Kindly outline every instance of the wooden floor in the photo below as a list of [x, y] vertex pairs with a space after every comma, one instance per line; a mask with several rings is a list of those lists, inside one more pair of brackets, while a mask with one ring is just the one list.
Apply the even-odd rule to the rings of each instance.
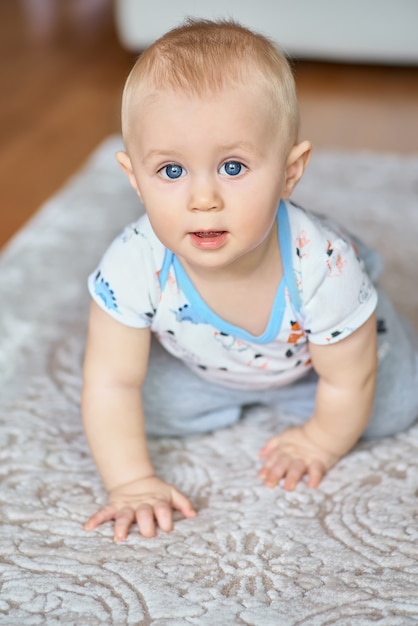
[[[121, 88], [136, 55], [122, 49], [117, 40], [113, 24], [111, 0], [0, 0], [0, 82], [2, 89], [0, 104], [0, 246], [4, 244], [66, 179], [80, 167], [87, 156], [105, 136], [119, 131], [119, 111]], [[418, 68], [356, 66], [298, 61], [294, 66], [300, 101], [302, 120], [301, 138], [310, 138], [316, 147], [333, 147], [345, 149], [366, 149], [407, 153], [418, 152]]]

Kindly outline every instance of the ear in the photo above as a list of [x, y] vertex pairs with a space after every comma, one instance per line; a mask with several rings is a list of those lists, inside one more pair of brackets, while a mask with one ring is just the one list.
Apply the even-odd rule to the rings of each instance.
[[135, 175], [133, 169], [132, 164], [130, 158], [126, 152], [122, 151], [117, 151], [116, 158], [122, 170], [127, 176], [131, 185], [134, 189], [138, 195], [141, 200], [141, 195]]
[[304, 141], [293, 146], [289, 154], [286, 162], [285, 181], [283, 192], [281, 197], [284, 199], [288, 198], [292, 193], [297, 184], [301, 178], [309, 162], [312, 148], [309, 141]]

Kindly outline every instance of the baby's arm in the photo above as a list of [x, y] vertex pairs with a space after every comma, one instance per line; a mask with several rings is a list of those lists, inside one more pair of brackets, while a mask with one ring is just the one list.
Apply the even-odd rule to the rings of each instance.
[[326, 346], [310, 344], [310, 350], [313, 366], [319, 376], [314, 415], [301, 427], [292, 428], [273, 438], [261, 450], [260, 455], [265, 461], [259, 475], [268, 486], [274, 486], [283, 479], [285, 489], [292, 490], [306, 473], [308, 477], [308, 484], [312, 487], [318, 486], [324, 474], [355, 445], [363, 432], [370, 418], [373, 406], [377, 365], [376, 319], [374, 314], [368, 321], [350, 336], [338, 343]]
[[103, 311], [93, 301], [91, 309], [84, 367], [84, 379], [82, 399], [82, 409], [85, 432], [92, 454], [109, 495], [108, 505], [89, 519], [84, 528], [91, 530], [106, 521], [115, 519], [114, 538], [117, 542], [125, 539], [131, 525], [136, 521], [141, 534], [150, 537], [156, 534], [156, 525], [166, 531], [172, 530], [172, 509], [178, 509], [186, 517], [193, 517], [195, 513], [189, 500], [173, 487], [156, 477], [148, 452], [145, 430], [145, 423], [141, 397], [141, 387], [146, 374], [150, 345], [150, 330], [131, 328], [120, 324]]

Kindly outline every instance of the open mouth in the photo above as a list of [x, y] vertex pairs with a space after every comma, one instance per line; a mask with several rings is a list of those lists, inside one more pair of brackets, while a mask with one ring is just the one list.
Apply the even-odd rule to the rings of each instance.
[[227, 240], [228, 236], [228, 232], [221, 230], [218, 231], [214, 230], [206, 230], [204, 231], [199, 231], [191, 232], [190, 235], [192, 242], [197, 248], [204, 249], [217, 249], [223, 246]]
[[196, 236], [200, 238], [214, 238], [223, 235], [225, 231], [200, 231], [192, 233]]

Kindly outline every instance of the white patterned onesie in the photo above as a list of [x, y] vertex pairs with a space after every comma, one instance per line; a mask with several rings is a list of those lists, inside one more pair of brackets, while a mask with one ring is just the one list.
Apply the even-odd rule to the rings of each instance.
[[143, 216], [123, 232], [110, 246], [98, 267], [89, 277], [89, 289], [94, 300], [115, 319], [126, 325], [139, 328], [149, 326], [166, 350], [180, 359], [199, 376], [213, 383], [237, 389], [268, 389], [286, 385], [304, 376], [311, 367], [307, 342], [330, 344], [345, 338], [362, 325], [373, 313], [377, 304], [377, 295], [354, 245], [348, 236], [327, 220], [312, 214], [290, 202], [281, 201], [277, 214], [277, 222], [284, 275], [278, 288], [268, 325], [262, 336], [255, 336], [223, 320], [207, 306], [193, 286], [177, 257], [160, 243], [153, 231], [147, 216]]

